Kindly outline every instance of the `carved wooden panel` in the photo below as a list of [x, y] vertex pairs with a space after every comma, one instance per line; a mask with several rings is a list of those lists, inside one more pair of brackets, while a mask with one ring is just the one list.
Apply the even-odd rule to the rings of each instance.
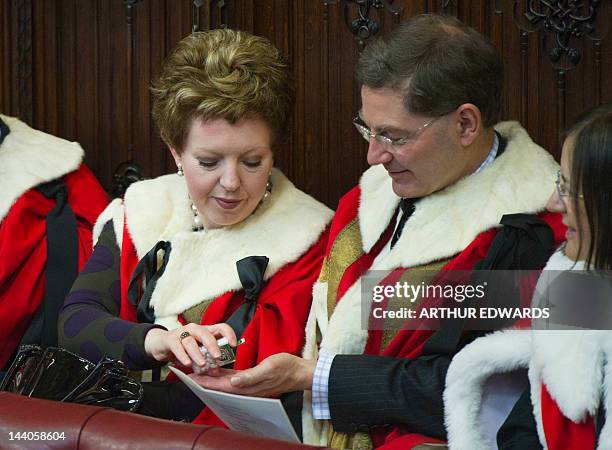
[[612, 37], [609, 32], [612, 10], [608, 1], [480, 0], [57, 0], [53, 1], [5, 0], [0, 5], [0, 112], [18, 116], [35, 127], [81, 143], [87, 152], [86, 162], [109, 191], [113, 190], [116, 169], [124, 162], [116, 176], [121, 183], [139, 176], [131, 162], [139, 165], [147, 178], [174, 170], [170, 156], [160, 140], [150, 116], [149, 82], [158, 75], [164, 57], [177, 41], [194, 30], [227, 26], [242, 29], [270, 38], [288, 58], [295, 80], [297, 97], [288, 143], [276, 156], [276, 162], [298, 186], [335, 208], [338, 198], [356, 183], [366, 166], [366, 145], [350, 123], [359, 107], [359, 93], [352, 73], [361, 48], [373, 37], [392, 29], [397, 23], [421, 12], [437, 12], [454, 15], [491, 38], [505, 61], [504, 117], [521, 121], [536, 141], [558, 157], [560, 150], [560, 132], [583, 111], [602, 103], [612, 103]]
[[31, 122], [32, 118], [32, 0], [13, 0], [4, 4], [0, 13], [0, 48], [2, 52], [2, 63], [0, 67], [0, 80], [3, 80], [0, 89], [0, 109], [14, 111], [26, 120]]

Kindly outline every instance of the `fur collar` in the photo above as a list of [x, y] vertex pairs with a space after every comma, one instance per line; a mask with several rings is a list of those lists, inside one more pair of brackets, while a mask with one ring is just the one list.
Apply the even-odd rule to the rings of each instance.
[[[504, 122], [496, 126], [497, 131], [509, 141], [506, 150], [485, 169], [419, 201], [399, 240], [392, 250], [380, 254], [373, 263], [371, 270], [391, 270], [398, 267], [412, 267], [452, 256], [463, 250], [481, 232], [498, 226], [502, 215], [523, 212], [531, 213], [543, 210], [554, 187], [555, 176], [558, 166], [551, 156], [531, 140], [524, 129], [517, 122]], [[327, 316], [327, 283], [317, 282], [313, 291], [313, 304], [306, 328], [306, 342], [303, 354], [305, 358], [317, 358], [319, 350], [329, 354], [362, 354], [369, 333], [362, 326], [362, 311], [370, 307], [369, 303], [362, 300], [360, 282], [351, 286], [338, 304], [331, 318]], [[400, 200], [392, 191], [391, 180], [383, 167], [375, 166], [365, 172], [360, 181], [361, 194], [358, 215], [364, 253], [371, 250], [392, 219]], [[326, 445], [328, 421], [313, 421], [311, 407], [305, 400], [303, 411], [303, 429], [305, 442], [317, 445]], [[316, 335], [318, 325], [323, 337], [318, 349]]]
[[[595, 414], [600, 401], [604, 361], [604, 343], [612, 337], [612, 332], [600, 330], [574, 330], [534, 330], [532, 340], [532, 353], [530, 365], [530, 372], [535, 381], [539, 379], [544, 382], [564, 415], [573, 421], [579, 422], [585, 419], [586, 414]], [[561, 251], [557, 251], [550, 258], [538, 281], [535, 293], [544, 293], [549, 285], [558, 277], [561, 271], [574, 270], [584, 270], [584, 262], [576, 263], [565, 256]]]
[[[508, 122], [497, 125], [498, 131], [509, 140], [504, 153], [483, 171], [465, 178], [449, 188], [427, 197], [419, 202], [413, 215], [408, 221], [400, 238], [395, 247], [387, 253], [379, 255], [372, 266], [372, 270], [390, 270], [399, 267], [411, 267], [454, 255], [463, 250], [480, 233], [498, 225], [503, 214], [523, 212], [535, 212], [543, 210], [554, 186], [554, 177], [558, 167], [550, 155], [532, 142], [526, 133], [517, 123]], [[390, 178], [382, 167], [375, 166], [367, 171], [361, 179], [362, 198], [359, 208], [359, 220], [363, 241], [364, 251], [370, 250], [385, 229], [397, 206], [399, 199], [391, 189]], [[361, 326], [361, 310], [370, 306], [361, 301], [360, 283], [355, 283], [340, 301], [326, 328], [333, 333], [325, 333], [321, 345], [321, 350], [331, 353], [362, 353], [368, 333]], [[326, 317], [316, 317], [320, 323], [327, 323]]]
[[[442, 190], [424, 198], [417, 203], [415, 211], [405, 225], [403, 233], [386, 260], [385, 268], [414, 266], [449, 257], [460, 252], [481, 232], [498, 226], [502, 215], [516, 213], [534, 213], [543, 210], [553, 190], [555, 176], [558, 166], [550, 154], [533, 142], [525, 130], [516, 122], [502, 122], [494, 128], [509, 141], [506, 150], [485, 169], [469, 176]], [[392, 191], [391, 180], [382, 166], [374, 166], [365, 172], [360, 182], [361, 192], [361, 201], [359, 209], [359, 220], [364, 252], [368, 252], [375, 244], [393, 216], [400, 199]]]
[[11, 131], [0, 146], [0, 193], [0, 221], [4, 218], [12, 206], [20, 196], [30, 189], [42, 183], [54, 180], [79, 168], [85, 152], [78, 143], [65, 140], [33, 129], [16, 118], [0, 115], [0, 119], [9, 127]]
[[606, 419], [600, 434], [597, 450], [612, 450], [612, 425], [609, 414], [612, 409], [612, 367], [612, 332], [607, 330], [560, 330], [558, 331], [534, 331], [532, 339], [532, 355], [529, 367], [529, 379], [531, 386], [531, 395], [540, 442], [546, 449], [541, 407], [541, 382], [545, 383], [550, 394], [557, 404], [562, 414], [574, 422], [583, 422], [588, 415], [595, 416], [602, 399], [606, 413]]
[[[541, 383], [544, 382], [563, 414], [571, 420], [577, 422], [583, 421], [587, 415], [595, 415], [601, 399], [605, 397], [605, 410], [609, 411], [612, 404], [609, 393], [612, 389], [612, 369], [607, 361], [612, 361], [612, 332], [595, 330], [504, 330], [478, 339], [461, 351], [453, 360], [448, 370], [444, 397], [447, 431], [451, 449], [484, 450], [488, 447], [483, 439], [483, 431], [479, 422], [479, 415], [485, 381], [493, 374], [513, 371], [518, 368], [528, 368], [532, 400], [540, 441], [544, 444], [541, 410]], [[537, 291], [542, 291], [558, 274], [558, 270], [584, 270], [584, 263], [574, 263], [558, 251], [549, 260], [538, 282]], [[612, 426], [607, 419], [600, 438], [599, 449], [609, 448], [605, 442], [612, 442]]]
[[273, 192], [257, 211], [246, 220], [235, 226], [195, 233], [191, 231], [192, 217], [184, 180], [174, 174], [135, 183], [126, 192], [124, 206], [129, 232], [140, 258], [160, 240], [169, 240], [172, 244], [172, 253], [164, 274], [158, 281], [151, 300], [156, 316], [156, 322], [171, 329], [178, 326], [177, 315], [189, 308], [207, 299], [213, 299], [228, 291], [241, 289], [241, 285], [235, 266], [236, 261], [244, 257], [254, 255], [267, 255], [270, 260], [265, 276], [267, 280], [284, 266], [297, 260], [317, 241], [331, 219], [333, 211], [298, 189], [279, 171], [274, 169], [272, 173]]
[[[541, 408], [541, 383], [544, 382], [563, 414], [574, 422], [583, 421], [588, 414], [595, 415], [603, 395], [606, 411], [611, 411], [612, 401], [609, 394], [612, 390], [612, 369], [607, 361], [612, 361], [612, 348], [610, 332], [577, 330], [551, 331], [507, 330], [497, 332], [475, 341], [454, 357], [447, 373], [444, 396], [446, 425], [448, 436], [449, 448], [453, 450], [487, 450], [489, 446], [484, 438], [485, 434], [480, 421], [480, 409], [483, 398], [483, 388], [486, 380], [494, 374], [510, 372], [522, 368], [528, 368], [532, 402], [541, 443], [545, 447]], [[612, 426], [607, 419], [599, 439], [599, 450], [612, 448]]]
[[486, 450], [490, 448], [480, 423], [480, 410], [483, 399], [483, 388], [486, 380], [494, 374], [507, 372], [528, 367], [531, 349], [531, 334], [529, 330], [507, 330], [494, 333], [483, 338], [478, 339], [459, 352], [453, 359], [446, 376], [446, 387], [444, 392], [445, 418], [449, 448], [453, 450]]

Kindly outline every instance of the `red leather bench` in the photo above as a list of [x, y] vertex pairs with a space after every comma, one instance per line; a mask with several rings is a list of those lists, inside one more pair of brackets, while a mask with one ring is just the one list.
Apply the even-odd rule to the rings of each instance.
[[[315, 447], [307, 446], [252, 436], [216, 427], [196, 425], [151, 418], [135, 414], [117, 411], [113, 409], [57, 402], [24, 397], [0, 391], [0, 449], [78, 449], [83, 450], [114, 449], [139, 450], [168, 449], [177, 450], [188, 449], [200, 450], [207, 449], [216, 450], [255, 449], [302, 450]], [[63, 433], [64, 439], [50, 440], [27, 440], [34, 437], [33, 433], [26, 432], [52, 432]], [[19, 431], [27, 438], [10, 440], [12, 434], [14, 438]]]

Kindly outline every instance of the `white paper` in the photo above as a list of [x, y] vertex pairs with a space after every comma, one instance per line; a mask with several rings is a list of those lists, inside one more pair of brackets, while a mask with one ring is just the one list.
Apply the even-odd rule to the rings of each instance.
[[169, 368], [232, 430], [291, 442], [301, 442], [297, 436], [283, 407], [280, 400], [231, 394], [203, 388], [181, 371], [173, 367]]

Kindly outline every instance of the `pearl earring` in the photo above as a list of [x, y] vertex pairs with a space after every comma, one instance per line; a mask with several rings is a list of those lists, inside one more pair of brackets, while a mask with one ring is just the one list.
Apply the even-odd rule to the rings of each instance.
[[184, 173], [183, 168], [181, 163], [178, 163], [177, 166], [177, 172], [178, 176], [184, 176]]
[[204, 226], [200, 217], [197, 209], [193, 202], [193, 201], [190, 200], [190, 206], [193, 216], [193, 220], [192, 231], [196, 232], [204, 229]]
[[270, 178], [269, 178], [266, 185], [266, 189], [264, 195], [262, 199], [262, 202], [266, 200], [272, 192], [273, 185]]

